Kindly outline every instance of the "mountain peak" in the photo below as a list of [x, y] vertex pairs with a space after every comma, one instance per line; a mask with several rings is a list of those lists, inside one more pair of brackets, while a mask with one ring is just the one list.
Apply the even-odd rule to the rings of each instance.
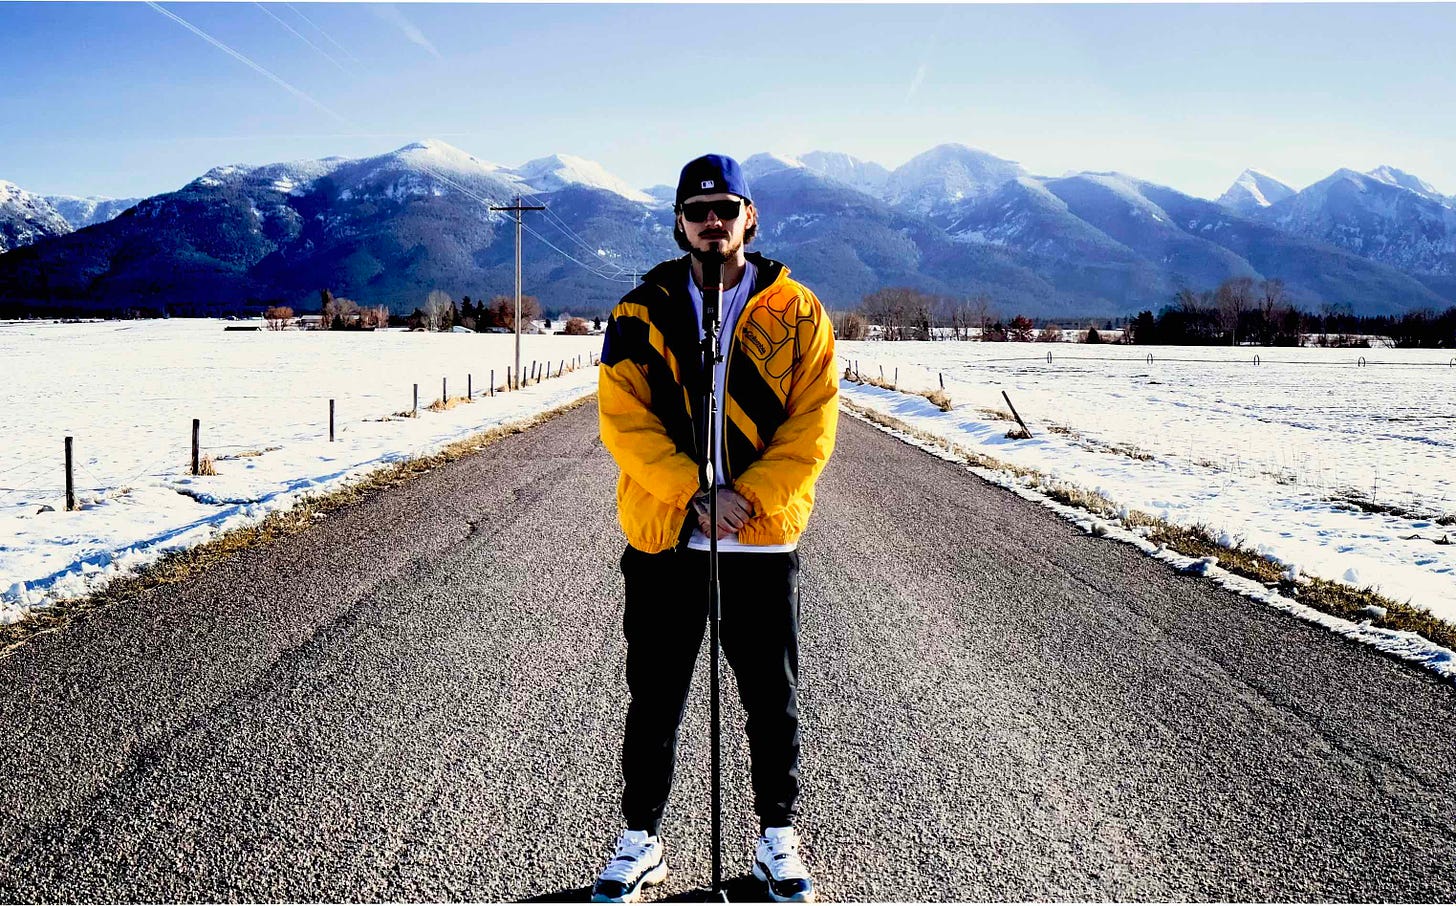
[[1246, 168], [1225, 193], [1216, 200], [1218, 204], [1242, 214], [1248, 214], [1259, 209], [1266, 208], [1296, 194], [1295, 190], [1289, 185], [1262, 171], [1254, 168]]
[[882, 194], [891, 172], [876, 162], [861, 160], [843, 152], [813, 151], [798, 158], [804, 166], [820, 174], [877, 197]]
[[792, 156], [771, 152], [759, 152], [742, 161], [742, 168], [745, 176], [750, 180], [750, 184], [756, 179], [773, 172], [790, 169], [801, 169], [805, 166], [800, 160]]
[[493, 172], [502, 169], [499, 165], [478, 158], [446, 142], [436, 139], [424, 139], [404, 146], [385, 156], [408, 164], [429, 166], [454, 170], [478, 171], [482, 169]]
[[557, 153], [529, 161], [512, 171], [536, 192], [553, 192], [570, 185], [577, 185], [609, 191], [633, 201], [648, 203], [654, 202], [653, 197], [632, 186], [624, 180], [609, 172], [600, 163], [571, 155]]
[[1408, 172], [1386, 165], [1382, 165], [1365, 174], [1378, 181], [1410, 190], [1425, 197], [1440, 200], [1444, 200], [1441, 194], [1432, 185]]
[[0, 253], [29, 244], [43, 238], [63, 235], [72, 231], [71, 226], [44, 197], [35, 194], [7, 181], [0, 180]]
[[988, 194], [1009, 180], [1026, 174], [1019, 164], [958, 143], [947, 143], [935, 147], [914, 157], [888, 175], [885, 187], [886, 200], [891, 204], [926, 214], [941, 205]]

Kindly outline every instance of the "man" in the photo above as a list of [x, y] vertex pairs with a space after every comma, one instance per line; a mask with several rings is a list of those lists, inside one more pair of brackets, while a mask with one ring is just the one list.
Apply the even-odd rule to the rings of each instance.
[[[775, 901], [812, 902], [815, 890], [793, 825], [799, 792], [798, 655], [799, 604], [797, 544], [811, 513], [815, 482], [832, 452], [838, 417], [838, 379], [831, 322], [814, 294], [790, 278], [784, 265], [744, 249], [757, 233], [758, 216], [740, 166], [730, 158], [708, 154], [683, 167], [675, 196], [675, 238], [688, 255], [656, 266], [615, 308], [607, 325], [599, 378], [600, 435], [621, 469], [617, 489], [619, 520], [629, 542], [621, 560], [626, 592], [624, 623], [630, 698], [623, 741], [623, 811], [626, 827], [593, 889], [594, 902], [628, 902], [667, 876], [665, 853], [658, 834], [672, 779], [678, 730], [708, 615], [708, 532], [719, 537], [723, 650], [737, 680], [746, 713], [755, 807], [761, 824], [752, 867]], [[701, 351], [703, 263], [722, 264], [721, 364], [716, 365], [719, 421], [714, 463], [718, 492], [718, 523], [710, 525], [698, 468], [707, 435], [703, 399], [708, 384]]]

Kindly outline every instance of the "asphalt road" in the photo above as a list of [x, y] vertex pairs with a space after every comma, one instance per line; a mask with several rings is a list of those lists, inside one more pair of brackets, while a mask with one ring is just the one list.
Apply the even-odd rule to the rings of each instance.
[[[620, 551], [612, 495], [615, 467], [599, 442], [591, 403], [321, 521], [309, 531], [236, 557], [186, 585], [160, 588], [32, 641], [0, 662], [0, 900], [12, 901], [416, 901], [582, 899], [617, 830], [618, 737], [624, 710]], [[1125, 546], [1088, 537], [1045, 511], [846, 416], [803, 550], [804, 837], [824, 898], [840, 900], [1456, 901], [1456, 690], [1421, 672], [1169, 569]], [[674, 874], [652, 897], [688, 897], [708, 879], [706, 681], [700, 672], [664, 833]], [[763, 896], [747, 874], [752, 833], [741, 715], [727, 683], [726, 861], [735, 898]]]

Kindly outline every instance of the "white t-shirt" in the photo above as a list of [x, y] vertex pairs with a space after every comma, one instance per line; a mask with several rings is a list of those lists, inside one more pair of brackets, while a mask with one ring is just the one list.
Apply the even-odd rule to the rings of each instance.
[[[715, 432], [717, 441], [714, 456], [715, 483], [720, 487], [726, 486], [724, 463], [724, 442], [726, 415], [726, 370], [731, 341], [736, 324], [753, 292], [757, 274], [755, 264], [748, 262], [741, 279], [732, 289], [725, 289], [720, 302], [719, 344], [723, 360], [715, 364], [716, 407], [718, 418]], [[792, 544], [764, 545], [747, 545], [738, 541], [736, 535], [728, 535], [718, 541], [719, 552], [742, 552], [775, 553], [793, 551], [797, 545]], [[690, 270], [688, 278], [689, 290], [695, 309], [700, 338], [704, 302], [701, 289], [697, 285]], [[687, 545], [692, 549], [709, 550], [709, 538], [695, 527]]]

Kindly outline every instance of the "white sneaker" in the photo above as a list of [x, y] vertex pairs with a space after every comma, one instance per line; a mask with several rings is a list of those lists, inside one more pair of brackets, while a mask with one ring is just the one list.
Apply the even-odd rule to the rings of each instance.
[[639, 897], [644, 886], [659, 884], [666, 879], [668, 871], [664, 848], [658, 837], [644, 831], [624, 830], [618, 839], [614, 854], [593, 886], [591, 901], [612, 903], [635, 902]]
[[815, 902], [815, 889], [809, 872], [798, 853], [800, 841], [796, 830], [792, 827], [771, 827], [764, 830], [757, 843], [753, 868], [754, 876], [767, 884], [770, 897], [776, 902]]

